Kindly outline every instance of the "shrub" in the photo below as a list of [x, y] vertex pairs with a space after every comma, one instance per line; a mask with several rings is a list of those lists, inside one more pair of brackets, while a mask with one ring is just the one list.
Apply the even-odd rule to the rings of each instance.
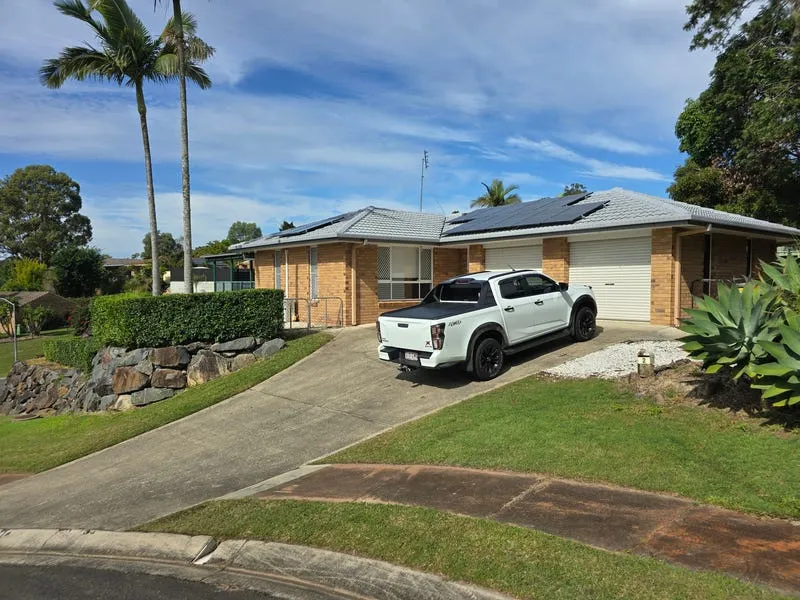
[[90, 372], [92, 367], [91, 363], [93, 358], [99, 349], [99, 345], [94, 339], [90, 338], [73, 337], [71, 338], [51, 340], [44, 342], [43, 347], [44, 356], [47, 360], [67, 366], [71, 366], [86, 372]]
[[31, 335], [39, 335], [47, 322], [53, 320], [56, 315], [52, 309], [44, 306], [39, 306], [35, 307], [24, 307], [21, 313], [21, 320], [25, 327]]
[[19, 308], [13, 299], [8, 299], [14, 303], [14, 307], [5, 302], [0, 302], [0, 331], [10, 337], [13, 336], [12, 316], [13, 316], [16, 309], [17, 317], [19, 316]]
[[246, 336], [273, 338], [281, 332], [283, 319], [283, 294], [282, 290], [263, 289], [201, 294], [179, 294], [163, 296], [120, 295], [93, 298], [90, 305], [93, 336], [102, 344], [112, 344], [130, 348], [135, 347], [161, 346], [196, 341], [227, 341]]
[[762, 340], [773, 341], [779, 334], [780, 313], [776, 313], [777, 297], [769, 286], [750, 281], [742, 288], [732, 287], [722, 284], [718, 285], [718, 301], [708, 296], [696, 300], [696, 308], [686, 310], [689, 317], [683, 320], [680, 328], [689, 335], [683, 338], [683, 347], [691, 357], [703, 361], [703, 369], [712, 374], [724, 368], [731, 369], [736, 380], [744, 374], [751, 374], [752, 367], [768, 355], [758, 342]]
[[3, 285], [3, 290], [16, 291], [38, 291], [44, 289], [47, 272], [47, 266], [40, 262], [32, 259], [22, 258], [11, 261], [10, 273]]
[[91, 325], [89, 302], [89, 298], [78, 298], [74, 300], [74, 307], [68, 316], [68, 325], [72, 328], [73, 332], [76, 336], [82, 336], [89, 333]]
[[757, 376], [751, 387], [762, 390], [762, 400], [770, 402], [774, 406], [782, 407], [800, 404], [800, 314], [787, 310], [786, 317], [786, 323], [779, 324], [779, 330], [781, 335], [780, 342], [762, 340], [758, 343], [766, 352], [771, 360], [754, 366], [753, 371]]

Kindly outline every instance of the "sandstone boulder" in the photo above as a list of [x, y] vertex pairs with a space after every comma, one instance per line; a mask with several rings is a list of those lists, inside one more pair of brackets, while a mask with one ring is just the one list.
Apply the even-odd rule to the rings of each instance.
[[163, 368], [154, 371], [151, 378], [151, 385], [155, 388], [162, 388], [181, 389], [186, 387], [187, 379], [186, 373], [180, 370]]
[[137, 391], [145, 387], [148, 383], [149, 377], [139, 371], [134, 367], [118, 367], [114, 372], [112, 378], [112, 389], [115, 394], [125, 394]]
[[113, 410], [120, 411], [126, 411], [133, 410], [135, 407], [132, 401], [131, 395], [120, 395], [111, 407]]
[[209, 350], [200, 350], [192, 359], [187, 370], [187, 378], [189, 386], [195, 386], [217, 378], [230, 372], [230, 361], [224, 357], [220, 356]]
[[234, 357], [231, 363], [231, 371], [237, 371], [252, 364], [256, 362], [256, 357], [251, 353], [242, 353], [244, 354], [239, 354]]
[[285, 346], [285, 341], [279, 338], [275, 338], [264, 343], [259, 348], [255, 350], [254, 355], [258, 358], [268, 358], [276, 353]]
[[172, 397], [176, 393], [174, 389], [155, 388], [145, 388], [130, 395], [131, 403], [135, 406], [143, 406]]
[[160, 367], [177, 368], [182, 368], [189, 364], [191, 356], [188, 350], [183, 346], [167, 346], [169, 347], [154, 348], [150, 353], [150, 361], [155, 365]]
[[254, 337], [250, 336], [241, 338], [230, 341], [213, 344], [210, 349], [214, 352], [222, 353], [227, 352], [236, 352], [236, 353], [249, 351], [256, 347], [256, 341]]

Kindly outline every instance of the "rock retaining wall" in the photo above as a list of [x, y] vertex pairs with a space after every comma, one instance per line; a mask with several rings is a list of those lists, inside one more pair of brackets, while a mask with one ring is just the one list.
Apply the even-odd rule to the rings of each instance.
[[228, 342], [213, 344], [198, 342], [186, 345], [128, 350], [116, 347], [103, 347], [93, 358], [91, 374], [83, 374], [74, 369], [61, 369], [18, 362], [14, 364], [5, 383], [0, 385], [0, 414], [57, 414], [69, 412], [91, 412], [107, 410], [126, 410], [160, 401], [171, 397], [183, 389], [204, 383], [240, 369], [277, 352], [285, 345], [282, 339], [265, 341], [249, 336]]

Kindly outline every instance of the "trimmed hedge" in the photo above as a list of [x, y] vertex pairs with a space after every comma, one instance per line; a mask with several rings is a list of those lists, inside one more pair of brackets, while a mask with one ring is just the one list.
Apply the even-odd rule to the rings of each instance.
[[71, 337], [71, 338], [56, 340], [50, 340], [43, 343], [43, 349], [44, 355], [47, 360], [67, 366], [75, 367], [87, 373], [91, 371], [92, 366], [91, 363], [93, 358], [99, 349], [99, 345], [97, 341], [92, 338]]
[[93, 337], [103, 344], [117, 345], [128, 348], [165, 346], [196, 341], [219, 342], [249, 336], [270, 339], [280, 335], [283, 324], [283, 290], [260, 289], [226, 292], [149, 296], [125, 294], [92, 298], [90, 308]]

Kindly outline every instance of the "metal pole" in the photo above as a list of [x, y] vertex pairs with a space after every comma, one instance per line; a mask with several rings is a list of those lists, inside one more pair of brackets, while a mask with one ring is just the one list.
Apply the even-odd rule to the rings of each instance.
[[429, 156], [427, 151], [424, 151], [422, 159], [421, 172], [420, 202], [420, 213], [423, 209], [423, 197], [424, 179], [424, 175], [425, 169], [427, 169], [429, 165]]
[[12, 316], [11, 320], [12, 326], [13, 354], [14, 358], [14, 363], [16, 363], [18, 359], [17, 338], [17, 334], [16, 305], [12, 302], [5, 298], [0, 298], [3, 301], [10, 305], [12, 310]]

